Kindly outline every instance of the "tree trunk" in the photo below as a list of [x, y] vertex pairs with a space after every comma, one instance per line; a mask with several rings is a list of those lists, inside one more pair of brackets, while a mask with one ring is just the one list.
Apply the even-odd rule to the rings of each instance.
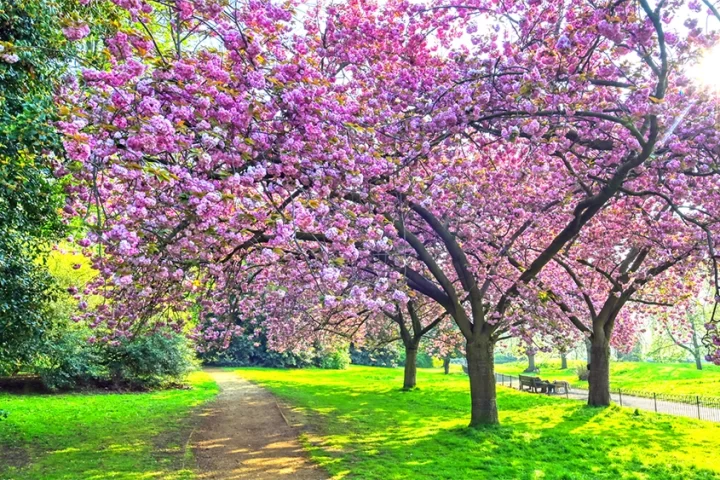
[[528, 367], [523, 371], [526, 373], [531, 373], [536, 371], [535, 360], [535, 354], [527, 354], [528, 358]]
[[450, 360], [451, 360], [450, 356], [446, 356], [443, 360], [443, 364], [444, 372], [446, 375], [449, 374], [450, 366]]
[[561, 369], [563, 370], [568, 368], [567, 359], [567, 354], [565, 353], [561, 353]]
[[494, 371], [494, 344], [488, 337], [482, 337], [468, 342], [466, 346], [466, 354], [471, 395], [471, 418], [470, 427], [492, 424], [499, 424], [496, 400], [496, 389]]
[[701, 355], [699, 352], [695, 352], [694, 355], [695, 362], [697, 370], [701, 370], [703, 369], [702, 364], [702, 360]]
[[590, 364], [592, 360], [592, 355], [591, 351], [592, 347], [592, 342], [590, 338], [586, 338], [585, 340], [586, 352], [586, 358], [587, 364]]
[[603, 336], [599, 336], [593, 335], [591, 345], [591, 354], [589, 378], [589, 392], [588, 405], [593, 406], [606, 406], [610, 405], [609, 377], [609, 368], [610, 352], [609, 341]]
[[403, 390], [410, 390], [416, 386], [416, 365], [417, 355], [418, 351], [416, 346], [415, 348], [410, 347], [406, 347], [406, 356], [404, 370], [404, 379]]

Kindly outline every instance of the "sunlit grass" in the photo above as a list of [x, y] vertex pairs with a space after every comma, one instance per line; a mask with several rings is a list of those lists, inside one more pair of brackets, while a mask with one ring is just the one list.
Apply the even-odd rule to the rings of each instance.
[[[612, 362], [611, 367], [611, 384], [612, 388], [628, 389], [659, 393], [666, 393], [682, 395], [699, 395], [720, 397], [720, 367], [713, 365], [705, 365], [703, 370], [697, 370], [694, 364], [684, 363], [661, 364], [657, 363], [625, 362]], [[539, 376], [552, 380], [566, 380], [575, 385], [587, 388], [587, 382], [579, 381], [576, 372], [576, 367], [586, 362], [570, 362], [569, 368], [561, 371], [559, 361], [548, 361], [539, 364], [540, 369]], [[496, 372], [518, 376], [528, 365], [523, 362], [496, 364]]]
[[264, 386], [296, 408], [312, 428], [304, 437], [313, 459], [323, 465], [337, 479], [456, 479], [659, 480], [720, 479], [720, 452], [716, 447], [720, 434], [720, 425], [642, 412], [636, 416], [632, 410], [615, 407], [593, 410], [576, 401], [522, 393], [499, 387], [500, 426], [476, 430], [466, 429], [469, 419], [469, 399], [466, 376], [459, 373], [446, 376], [436, 370], [418, 372], [418, 390], [402, 393], [402, 370], [353, 366], [347, 371], [238, 369], [239, 375]]
[[8, 419], [0, 421], [0, 480], [93, 480], [108, 479], [121, 480], [150, 479], [177, 480], [194, 478], [192, 470], [193, 463], [185, 448], [190, 424], [190, 413], [193, 408], [214, 397], [218, 388], [206, 373], [198, 372], [189, 378], [193, 388], [189, 390], [169, 390], [152, 393], [124, 394], [9, 395], [0, 393], [0, 407], [10, 412]]

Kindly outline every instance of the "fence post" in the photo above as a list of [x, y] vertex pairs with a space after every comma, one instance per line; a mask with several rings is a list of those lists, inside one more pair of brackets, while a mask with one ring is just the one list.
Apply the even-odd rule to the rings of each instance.
[[619, 397], [620, 406], [623, 406], [622, 398], [622, 394], [621, 389], [618, 389]]
[[512, 376], [510, 376], [509, 379], [509, 387], [512, 388], [513, 388], [512, 385]]
[[700, 395], [696, 396], [697, 405], [698, 415], [698, 419], [701, 419], [701, 415], [700, 400], [699, 396]]
[[655, 409], [655, 413], [659, 412], [658, 411], [657, 406], [657, 398], [656, 393], [653, 393], [654, 403]]

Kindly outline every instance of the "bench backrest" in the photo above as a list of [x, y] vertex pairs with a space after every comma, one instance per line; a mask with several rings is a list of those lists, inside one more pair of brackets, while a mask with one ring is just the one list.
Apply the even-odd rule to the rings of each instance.
[[523, 375], [519, 376], [519, 379], [522, 385], [526, 385], [533, 386], [535, 385], [535, 383], [538, 379], [537, 377], [527, 376], [521, 376]]

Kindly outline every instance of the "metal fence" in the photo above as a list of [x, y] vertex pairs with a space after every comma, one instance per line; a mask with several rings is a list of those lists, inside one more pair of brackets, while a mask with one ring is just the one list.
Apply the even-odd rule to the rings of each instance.
[[[627, 389], [611, 389], [611, 400], [621, 406], [659, 413], [681, 416], [716, 422], [720, 422], [720, 398], [695, 395], [683, 395], [665, 394]], [[567, 391], [553, 394], [555, 396], [563, 396], [568, 398], [587, 401], [589, 391], [586, 389], [571, 386]], [[520, 389], [520, 382], [518, 377], [496, 373], [496, 383], [511, 388]]]

